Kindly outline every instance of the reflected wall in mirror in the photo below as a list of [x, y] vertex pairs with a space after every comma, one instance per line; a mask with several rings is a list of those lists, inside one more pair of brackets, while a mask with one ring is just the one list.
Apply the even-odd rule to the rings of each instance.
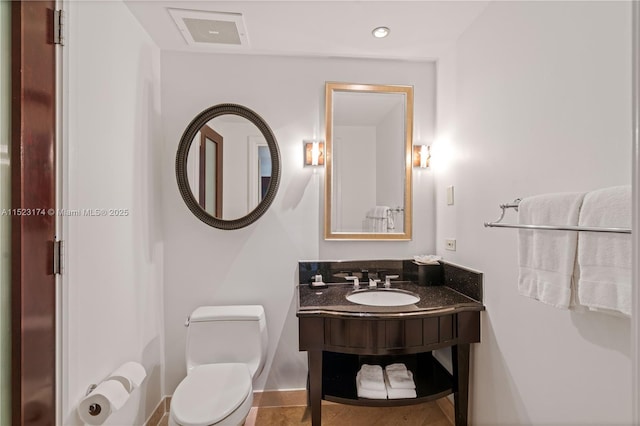
[[265, 122], [254, 112], [242, 106], [233, 104], [221, 104], [200, 113], [188, 126], [181, 140], [176, 161], [176, 173], [181, 194], [190, 210], [200, 219], [209, 225], [223, 229], [236, 229], [245, 226], [254, 221], [266, 211], [276, 193], [279, 182], [279, 154], [275, 137]]
[[325, 239], [372, 240], [410, 240], [412, 235], [412, 169], [413, 87], [407, 86], [372, 85], [327, 82], [326, 87], [326, 160], [325, 197]]

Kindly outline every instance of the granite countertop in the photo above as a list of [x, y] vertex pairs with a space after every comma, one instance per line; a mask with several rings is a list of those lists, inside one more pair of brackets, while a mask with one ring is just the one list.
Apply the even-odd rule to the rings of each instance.
[[[301, 284], [297, 286], [298, 298], [297, 317], [303, 316], [328, 315], [345, 317], [396, 317], [442, 315], [444, 313], [452, 313], [462, 311], [480, 311], [485, 309], [483, 304], [445, 285], [431, 286], [421, 286], [409, 281], [392, 282], [391, 287], [412, 292], [420, 296], [420, 301], [412, 305], [398, 306], [372, 306], [356, 304], [347, 300], [346, 296], [353, 291], [353, 283], [330, 283], [327, 288], [321, 289], [313, 288], [308, 284]], [[360, 289], [367, 289], [368, 283], [361, 283]]]

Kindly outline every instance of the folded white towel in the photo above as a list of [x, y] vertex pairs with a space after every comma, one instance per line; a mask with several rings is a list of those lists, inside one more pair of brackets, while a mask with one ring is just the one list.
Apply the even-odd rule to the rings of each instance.
[[[583, 232], [579, 232], [578, 243], [578, 298], [580, 303], [592, 309], [609, 310], [631, 316], [631, 289], [632, 243], [630, 234]], [[585, 196], [579, 219], [580, 226], [631, 228], [631, 186], [619, 186], [590, 192]]]
[[443, 258], [441, 256], [431, 255], [415, 255], [414, 257], [413, 255], [414, 261], [414, 263], [421, 265], [438, 265], [440, 260]]
[[416, 387], [415, 383], [413, 379], [413, 374], [410, 370], [402, 371], [397, 370], [397, 371], [392, 370], [390, 371], [385, 371], [385, 375], [387, 380], [392, 389], [415, 389]]
[[377, 391], [385, 390], [385, 386], [383, 376], [383, 371], [381, 366], [377, 365], [373, 365], [363, 364], [358, 374], [362, 385], [365, 389]]
[[357, 395], [359, 398], [376, 399], [387, 399], [387, 391], [383, 381], [383, 390], [373, 390], [363, 386], [360, 377], [360, 372], [356, 377], [356, 381]]
[[361, 373], [362, 372], [378, 374], [382, 374], [382, 367], [379, 365], [362, 364], [360, 368]]
[[395, 363], [385, 366], [385, 371], [389, 372], [392, 371], [404, 371], [404, 372], [408, 371], [405, 364], [403, 363]]
[[[571, 300], [572, 279], [574, 270], [577, 245], [577, 231], [537, 230], [519, 229], [519, 280], [518, 285], [520, 293], [559, 308], [569, 308]], [[557, 193], [524, 198], [519, 205], [519, 224], [550, 225], [578, 225], [579, 212], [584, 198], [584, 193]]]
[[415, 389], [405, 389], [399, 388], [401, 389], [394, 388], [389, 384], [389, 379], [385, 373], [384, 378], [386, 386], [387, 395], [389, 399], [395, 399], [416, 398], [417, 394]]

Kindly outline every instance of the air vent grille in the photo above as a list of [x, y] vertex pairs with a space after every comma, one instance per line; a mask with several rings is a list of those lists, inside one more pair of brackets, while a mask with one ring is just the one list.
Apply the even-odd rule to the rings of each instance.
[[182, 34], [188, 44], [203, 46], [209, 45], [223, 47], [244, 47], [248, 46], [248, 40], [243, 20], [242, 14], [237, 13], [219, 12], [200, 11], [177, 9], [170, 9], [168, 10]]

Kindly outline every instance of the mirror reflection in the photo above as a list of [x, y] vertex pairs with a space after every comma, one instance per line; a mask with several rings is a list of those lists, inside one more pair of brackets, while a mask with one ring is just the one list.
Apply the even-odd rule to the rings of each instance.
[[338, 83], [327, 83], [327, 158], [331, 159], [327, 164], [327, 181], [325, 199], [325, 239], [379, 239], [406, 240], [411, 238], [411, 190], [412, 88], [407, 86], [389, 86], [357, 85]]
[[266, 141], [258, 127], [246, 118], [231, 114], [216, 116], [201, 127], [192, 140], [187, 159], [187, 175], [190, 188], [199, 205], [213, 217], [225, 220], [231, 220], [243, 217], [253, 210], [265, 197], [271, 181], [272, 169], [270, 152]]

